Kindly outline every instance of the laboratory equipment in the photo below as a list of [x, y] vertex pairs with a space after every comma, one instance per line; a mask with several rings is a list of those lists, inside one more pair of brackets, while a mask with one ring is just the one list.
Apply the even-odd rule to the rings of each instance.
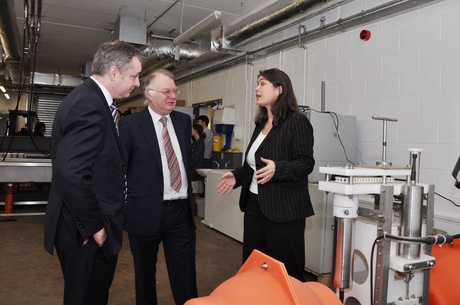
[[[319, 172], [326, 175], [325, 181], [319, 181], [319, 189], [333, 195], [334, 237], [333, 287], [345, 305], [383, 304], [410, 305], [428, 304], [430, 270], [437, 262], [431, 254], [431, 246], [422, 243], [422, 236], [432, 235], [434, 210], [434, 186], [418, 183], [418, 172], [421, 150], [415, 149], [410, 150], [410, 164], [406, 166], [393, 167], [391, 162], [386, 160], [386, 124], [384, 124], [384, 148], [382, 152], [382, 159], [375, 166], [351, 165], [336, 167], [330, 166], [320, 167]], [[390, 119], [378, 118], [386, 123]], [[436, 242], [447, 241], [440, 238]]]

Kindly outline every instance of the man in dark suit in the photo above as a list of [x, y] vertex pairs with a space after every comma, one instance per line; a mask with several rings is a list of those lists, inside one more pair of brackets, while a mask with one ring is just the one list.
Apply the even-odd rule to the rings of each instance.
[[188, 300], [197, 296], [195, 257], [195, 227], [192, 214], [191, 187], [188, 166], [191, 143], [191, 119], [189, 115], [174, 111], [178, 94], [173, 75], [169, 71], [161, 69], [153, 72], [143, 81], [142, 90], [147, 106], [143, 111], [123, 118], [120, 125], [120, 136], [127, 152], [128, 177], [128, 198], [125, 229], [128, 233], [135, 269], [136, 305], [144, 305], [157, 304], [156, 285], [155, 275], [158, 250], [162, 241], [163, 245], [170, 283], [175, 303], [182, 305]]
[[65, 283], [64, 290], [64, 305], [106, 305], [108, 301], [108, 294], [114, 275], [118, 254], [121, 247], [124, 215], [124, 196], [126, 165], [124, 155], [110, 107], [114, 99], [128, 97], [135, 88], [140, 86], [139, 79], [143, 58], [139, 50], [127, 43], [119, 41], [113, 41], [102, 44], [95, 54], [92, 65], [92, 76], [74, 90], [65, 98], [56, 114], [52, 131], [52, 159], [53, 173], [45, 220], [45, 249], [52, 254], [55, 248], [60, 261]]

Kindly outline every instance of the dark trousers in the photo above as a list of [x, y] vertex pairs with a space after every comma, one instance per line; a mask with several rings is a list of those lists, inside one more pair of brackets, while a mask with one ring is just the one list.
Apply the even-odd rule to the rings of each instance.
[[190, 222], [190, 208], [188, 200], [178, 200], [168, 205], [164, 205], [163, 209], [162, 218], [159, 230], [154, 236], [137, 236], [129, 233], [129, 240], [134, 262], [135, 272], [136, 305], [157, 305], [156, 280], [156, 265], [158, 252], [160, 243], [163, 242], [166, 264], [172, 292], [176, 305], [182, 305], [189, 299], [197, 297], [196, 271], [195, 262], [196, 236], [195, 229]]
[[87, 245], [83, 246], [77, 239], [75, 234], [71, 234], [63, 218], [61, 218], [58, 223], [55, 241], [55, 248], [60, 261], [61, 267], [64, 277], [64, 305], [108, 305], [109, 290], [112, 283], [117, 262], [118, 255], [107, 259], [95, 241], [91, 237]]
[[243, 251], [243, 264], [255, 248], [256, 249], [284, 263], [287, 271], [290, 276], [294, 277], [305, 283], [304, 267], [305, 263], [305, 244], [304, 235], [306, 220], [302, 219], [285, 223], [278, 223], [270, 221], [264, 216], [260, 210], [257, 195], [251, 193], [245, 209], [244, 222]]

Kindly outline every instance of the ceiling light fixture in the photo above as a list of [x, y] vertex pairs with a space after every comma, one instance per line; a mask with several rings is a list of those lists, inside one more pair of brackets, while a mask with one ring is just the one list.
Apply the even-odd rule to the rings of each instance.
[[0, 86], [0, 90], [4, 93], [6, 92], [6, 88], [5, 90], [4, 86]]
[[4, 94], [4, 95], [6, 99], [10, 99], [10, 98], [9, 94], [5, 93]]
[[174, 39], [173, 42], [174, 45], [178, 45], [186, 41], [194, 38], [199, 35], [216, 28], [221, 25], [221, 11], [215, 11], [209, 15], [187, 30]]

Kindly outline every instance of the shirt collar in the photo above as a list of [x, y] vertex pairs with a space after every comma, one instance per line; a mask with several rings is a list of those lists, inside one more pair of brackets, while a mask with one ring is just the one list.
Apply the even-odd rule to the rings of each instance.
[[98, 81], [93, 77], [91, 76], [90, 78], [98, 85], [103, 93], [104, 96], [109, 107], [113, 103], [113, 99], [109, 91]]
[[[152, 110], [150, 106], [147, 106], [148, 109], [153, 121], [155, 124], [159, 122], [160, 118], [164, 116], [160, 115], [154, 111]], [[168, 120], [169, 123], [171, 119], [170, 117], [170, 114], [164, 115]]]

